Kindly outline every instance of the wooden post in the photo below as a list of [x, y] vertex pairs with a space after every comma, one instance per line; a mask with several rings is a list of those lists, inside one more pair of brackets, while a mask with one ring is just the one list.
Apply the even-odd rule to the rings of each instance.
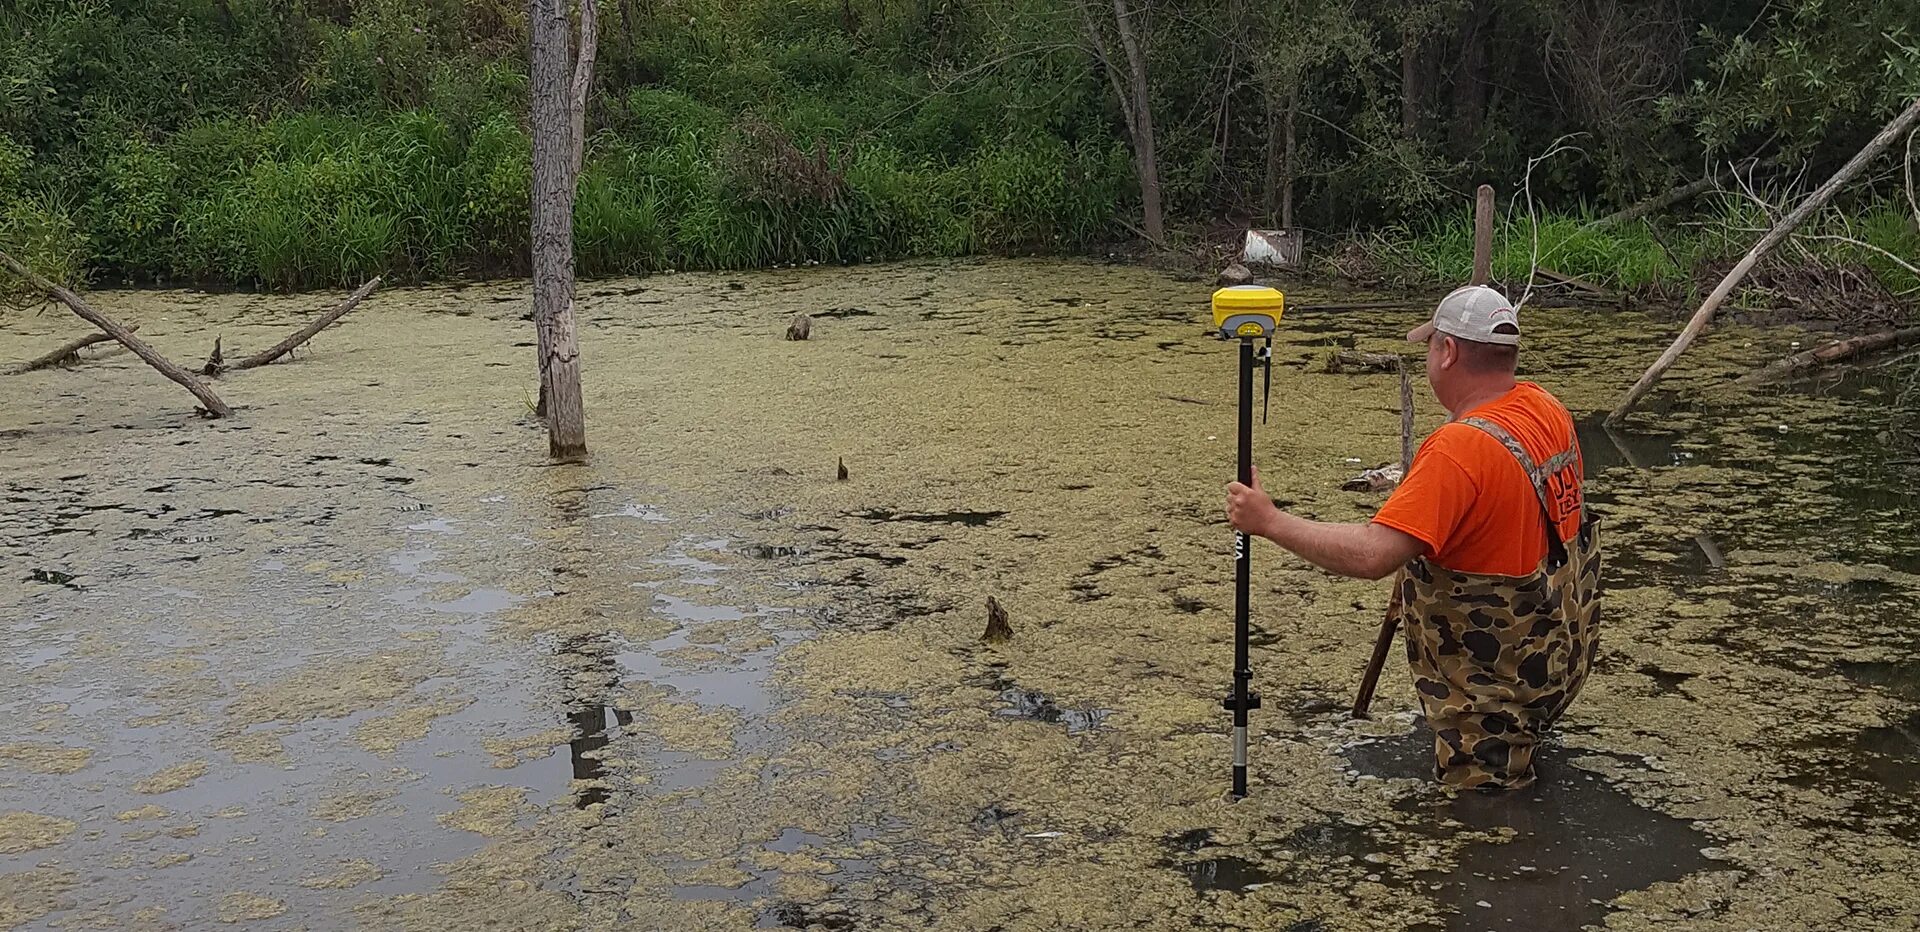
[[1632, 410], [1712, 320], [1719, 308], [1759, 260], [1826, 204], [1838, 190], [1858, 175], [1894, 141], [1920, 121], [1920, 98], [1916, 98], [1847, 163], [1765, 234], [1724, 278], [1705, 300], [1673, 342], [1629, 390], [1617, 406], [1605, 419], [1606, 423], [1617, 424]]
[[[1367, 666], [1351, 712], [1352, 718], [1367, 719], [1378, 681], [1399, 629], [1402, 615], [1399, 583], [1396, 577], [1390, 600], [1376, 637], [1375, 645]], [[1413, 438], [1414, 426], [1413, 407], [1414, 397], [1408, 366], [1403, 359], [1399, 367], [1401, 418], [1401, 481], [1405, 482], [1414, 454]]]
[[185, 388], [199, 401], [209, 417], [218, 418], [230, 416], [233, 412], [208, 386], [162, 356], [150, 346], [136, 337], [131, 330], [90, 306], [75, 293], [43, 278], [21, 264], [8, 254], [0, 251], [0, 263], [41, 291], [67, 305], [75, 314], [111, 336], [164, 376]]
[[530, 40], [533, 143], [532, 194], [534, 317], [540, 335], [541, 377], [552, 458], [564, 460], [581, 458], [587, 453], [580, 382], [580, 364], [573, 312], [574, 289], [572, 152], [568, 48], [570, 27], [564, 0], [532, 0], [530, 7]]
[[1477, 189], [1474, 216], [1474, 251], [1472, 276], [1468, 284], [1485, 285], [1491, 281], [1491, 256], [1493, 236], [1494, 192], [1490, 185], [1483, 184]]

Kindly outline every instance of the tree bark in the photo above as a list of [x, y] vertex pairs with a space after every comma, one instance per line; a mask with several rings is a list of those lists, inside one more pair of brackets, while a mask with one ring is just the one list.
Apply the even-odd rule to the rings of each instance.
[[1474, 217], [1474, 247], [1472, 276], [1469, 283], [1475, 285], [1487, 285], [1491, 280], [1491, 258], [1495, 209], [1493, 187], [1482, 183], [1477, 190]]
[[1712, 320], [1717, 310], [1758, 261], [1831, 200], [1834, 194], [1857, 176], [1898, 138], [1920, 121], [1920, 98], [1916, 98], [1838, 171], [1783, 218], [1757, 242], [1705, 300], [1673, 342], [1629, 390], [1618, 405], [1606, 418], [1606, 423], [1618, 423], [1631, 411]]
[[592, 87], [594, 65], [597, 53], [597, 0], [580, 0], [580, 19], [578, 49], [572, 81], [570, 103], [571, 141], [572, 145], [570, 183], [576, 186], [583, 163], [585, 134], [585, 118]]
[[1468, 0], [1460, 28], [1461, 47], [1458, 66], [1453, 86], [1453, 146], [1461, 152], [1471, 151], [1477, 144], [1486, 118], [1490, 58], [1486, 33], [1490, 20], [1483, 0]]
[[1298, 91], [1297, 86], [1288, 89], [1284, 115], [1282, 157], [1282, 175], [1280, 193], [1280, 227], [1285, 230], [1293, 230], [1293, 202], [1295, 170], [1295, 120], [1298, 104]]
[[223, 368], [233, 371], [249, 369], [265, 365], [287, 354], [339, 320], [354, 309], [375, 290], [382, 280], [379, 275], [365, 283], [340, 304], [297, 332], [266, 350], [232, 364]]
[[[105, 333], [91, 333], [74, 339], [54, 350], [21, 364], [11, 370], [9, 374], [18, 375], [53, 367], [64, 363], [69, 357], [73, 357], [80, 349], [103, 342], [113, 341], [114, 337]], [[126, 325], [127, 332], [132, 333], [139, 331], [139, 323]]]
[[1112, 0], [1117, 32], [1127, 61], [1127, 69], [1132, 101], [1136, 163], [1142, 191], [1143, 226], [1150, 239], [1159, 245], [1165, 242], [1161, 189], [1157, 163], [1155, 127], [1150, 101], [1148, 65], [1131, 22], [1132, 11], [1128, 8], [1126, 0]]
[[563, 0], [530, 0], [530, 43], [533, 144], [532, 165], [532, 193], [534, 317], [539, 338], [541, 379], [552, 458], [577, 459], [586, 454], [584, 415], [580, 387], [580, 364], [573, 316], [574, 266], [572, 234], [573, 189], [570, 169], [573, 149], [569, 108], [568, 55], [569, 20]]
[[207, 385], [162, 356], [150, 346], [136, 337], [130, 329], [90, 306], [75, 293], [41, 277], [4, 252], [0, 252], [0, 263], [41, 291], [60, 301], [81, 318], [109, 335], [138, 356], [151, 367], [193, 394], [209, 417], [218, 418], [231, 416], [232, 411]]

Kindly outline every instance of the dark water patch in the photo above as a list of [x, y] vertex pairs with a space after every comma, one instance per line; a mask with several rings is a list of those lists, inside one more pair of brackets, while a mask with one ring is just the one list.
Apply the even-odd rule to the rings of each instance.
[[59, 570], [37, 568], [30, 571], [28, 581], [60, 586], [78, 591], [83, 588], [73, 582], [77, 576]]
[[896, 512], [882, 509], [872, 509], [865, 511], [848, 513], [848, 516], [878, 523], [902, 522], [955, 524], [973, 527], [985, 526], [1006, 515], [1007, 511], [960, 511], [929, 513]]
[[774, 560], [789, 559], [806, 556], [810, 551], [802, 545], [777, 545], [761, 543], [747, 543], [738, 548], [737, 552], [749, 557], [762, 560]]
[[568, 747], [573, 779], [578, 782], [574, 805], [581, 809], [608, 801], [608, 788], [603, 780], [604, 768], [600, 758], [602, 751], [619, 729], [633, 725], [633, 713], [606, 706], [594, 705], [569, 711], [566, 715], [574, 733]]
[[829, 932], [838, 932], [858, 928], [856, 918], [837, 904], [802, 904], [789, 901], [774, 904], [759, 914], [754, 925], [756, 929], [782, 929], [825, 930]]
[[1607, 412], [1595, 412], [1576, 420], [1576, 430], [1588, 478], [1610, 468], [1626, 466], [1643, 469], [1711, 464], [1714, 460], [1710, 447], [1688, 439], [1681, 433], [1650, 432], [1607, 426], [1604, 421]]
[[1212, 608], [1211, 603], [1199, 598], [1175, 593], [1172, 599], [1172, 603], [1175, 610], [1188, 614], [1195, 614]]
[[1851, 800], [1846, 819], [1823, 823], [1857, 832], [1886, 833], [1908, 840], [1920, 840], [1920, 712], [1886, 725], [1866, 728], [1852, 735], [1823, 736], [1800, 742], [1782, 754], [1782, 764], [1791, 772], [1785, 782]]
[[876, 316], [874, 311], [865, 308], [851, 307], [830, 308], [812, 313], [811, 316], [817, 318], [842, 319], [856, 317], [867, 317]]
[[1638, 672], [1652, 679], [1658, 692], [1668, 694], [1680, 692], [1683, 684], [1697, 676], [1697, 674], [1664, 670], [1652, 664], [1644, 664], [1638, 668]]
[[1842, 661], [1837, 664], [1840, 674], [1857, 683], [1883, 688], [1903, 698], [1920, 699], [1920, 660], [1901, 661], [1866, 661], [1860, 662]]
[[[1397, 810], [1417, 816], [1415, 830], [1437, 835], [1451, 834], [1450, 821], [1476, 832], [1513, 832], [1507, 843], [1475, 842], [1461, 851], [1452, 870], [1421, 875], [1415, 883], [1440, 885], [1434, 894], [1448, 916], [1445, 928], [1454, 931], [1572, 929], [1604, 922], [1610, 901], [1621, 894], [1718, 866], [1701, 852], [1714, 841], [1687, 822], [1641, 806], [1605, 778], [1564, 764], [1569, 752], [1549, 741], [1538, 760], [1539, 782], [1529, 790], [1498, 794], [1463, 792], [1450, 796], [1429, 783], [1394, 805]], [[1410, 777], [1431, 782], [1432, 738], [1423, 726], [1406, 736], [1370, 742], [1348, 749], [1348, 760], [1361, 772], [1384, 777]]]
[[976, 681], [997, 694], [1005, 706], [992, 712], [998, 718], [1019, 719], [1064, 725], [1069, 735], [1077, 735], [1100, 727], [1113, 712], [1109, 709], [1087, 706], [1075, 706], [1063, 705], [1042, 692], [1024, 688], [997, 672]]
[[1277, 881], [1280, 877], [1255, 863], [1239, 857], [1223, 856], [1178, 865], [1197, 893], [1218, 892], [1243, 893], [1255, 890]]

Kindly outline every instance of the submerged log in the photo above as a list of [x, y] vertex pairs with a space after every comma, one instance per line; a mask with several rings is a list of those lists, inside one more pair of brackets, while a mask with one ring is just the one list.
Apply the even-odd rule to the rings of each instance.
[[849, 478], [849, 473], [844, 461], [844, 457], [839, 457], [838, 462], [836, 481], [847, 481]]
[[1865, 354], [1920, 341], [1920, 328], [1906, 328], [1858, 336], [1824, 343], [1811, 349], [1796, 353], [1767, 366], [1749, 373], [1738, 380], [1741, 385], [1761, 384], [1831, 364], [1850, 360]]
[[1563, 273], [1544, 267], [1539, 267], [1534, 270], [1535, 277], [1552, 285], [1564, 286], [1602, 300], [1611, 301], [1618, 300], [1619, 296], [1614, 292], [1601, 286], [1581, 278]]
[[1344, 373], [1391, 372], [1402, 366], [1402, 358], [1399, 354], [1383, 353], [1370, 353], [1347, 349], [1339, 349], [1328, 354], [1325, 363], [1325, 372], [1335, 374]]
[[[383, 281], [379, 275], [365, 283], [342, 303], [292, 335], [267, 350], [241, 360], [226, 368], [233, 370], [244, 370], [268, 364], [290, 352], [333, 324], [360, 304]], [[209, 359], [209, 366], [215, 362]]]
[[1358, 475], [1342, 484], [1341, 488], [1346, 491], [1380, 492], [1396, 488], [1404, 474], [1400, 464], [1388, 463], [1364, 470]]
[[[9, 374], [18, 375], [79, 361], [77, 354], [80, 349], [100, 343], [113, 341], [114, 337], [105, 333], [92, 333], [74, 339], [56, 349], [9, 370]], [[136, 333], [139, 329], [139, 323], [131, 323], [126, 326], [127, 333]]]
[[161, 355], [150, 346], [139, 339], [125, 326], [93, 308], [73, 292], [38, 275], [4, 252], [0, 252], [0, 263], [38, 289], [64, 304], [78, 316], [106, 333], [133, 352], [151, 367], [193, 394], [209, 417], [218, 418], [230, 416], [233, 412], [207, 385]]
[[1703, 302], [1674, 341], [1635, 383], [1605, 419], [1606, 423], [1620, 423], [1712, 321], [1719, 308], [1756, 264], [1776, 246], [1830, 201], [1836, 192], [1854, 179], [1897, 139], [1920, 121], [1920, 98], [1916, 98], [1831, 177], [1771, 228], [1727, 274]]

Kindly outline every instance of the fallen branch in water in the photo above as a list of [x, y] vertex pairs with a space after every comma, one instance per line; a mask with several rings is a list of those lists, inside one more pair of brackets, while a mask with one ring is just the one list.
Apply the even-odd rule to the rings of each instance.
[[138, 356], [151, 367], [193, 394], [209, 417], [218, 418], [230, 416], [233, 412], [208, 386], [183, 369], [163, 357], [149, 345], [140, 340], [125, 326], [91, 307], [75, 293], [38, 275], [4, 252], [0, 252], [0, 263], [33, 286], [69, 307], [75, 314], [106, 333]]
[[1368, 353], [1355, 350], [1341, 349], [1329, 353], [1325, 362], [1325, 371], [1331, 373], [1360, 372], [1390, 372], [1400, 368], [1403, 359], [1399, 354], [1385, 353]]
[[1605, 419], [1607, 423], [1619, 423], [1638, 403], [1708, 325], [1721, 305], [1758, 262], [1811, 216], [1825, 206], [1835, 193], [1859, 174], [1897, 139], [1920, 121], [1920, 98], [1916, 98], [1840, 169], [1762, 237], [1722, 280], [1705, 300], [1673, 342], [1629, 390], [1616, 407]]
[[1823, 366], [1852, 359], [1865, 354], [1920, 341], [1920, 328], [1907, 328], [1880, 332], [1832, 341], [1792, 355], [1742, 377], [1738, 383], [1749, 385], [1765, 383]]
[[[91, 333], [75, 339], [48, 353], [20, 365], [9, 371], [9, 374], [18, 375], [64, 365], [79, 361], [77, 355], [79, 350], [99, 343], [112, 341], [114, 337], [105, 333]], [[133, 333], [139, 330], [139, 323], [133, 323], [126, 326], [127, 333]]]
[[269, 349], [229, 365], [222, 366], [217, 358], [210, 358], [207, 365], [207, 374], [217, 374], [221, 371], [236, 371], [263, 366], [287, 354], [333, 324], [360, 304], [383, 281], [379, 275], [364, 284], [343, 302], [308, 325]]

